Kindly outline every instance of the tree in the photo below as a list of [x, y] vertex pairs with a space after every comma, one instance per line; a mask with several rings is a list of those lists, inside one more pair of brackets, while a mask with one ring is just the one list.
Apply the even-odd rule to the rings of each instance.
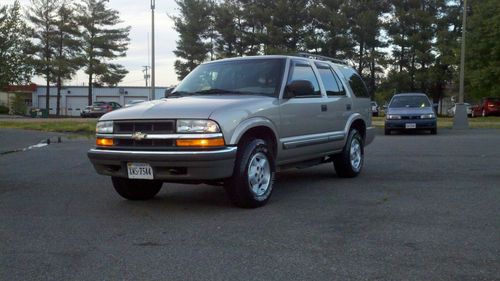
[[29, 51], [31, 47], [31, 43], [28, 38], [30, 30], [22, 19], [21, 14], [21, 8], [19, 2], [16, 0], [12, 6], [0, 6], [0, 89], [9, 84], [19, 84], [28, 83], [33, 73], [33, 68], [30, 62], [30, 56]]
[[80, 43], [78, 39], [79, 31], [75, 16], [74, 7], [68, 3], [64, 2], [58, 9], [58, 17], [56, 21], [56, 29], [55, 33], [56, 47], [54, 62], [55, 77], [57, 86], [57, 96], [56, 115], [59, 116], [60, 112], [60, 100], [61, 96], [62, 80], [69, 79], [75, 74], [78, 69], [80, 69], [82, 64], [80, 55], [81, 49]]
[[468, 19], [468, 25], [466, 39], [466, 69], [467, 93], [472, 95], [476, 99], [484, 97], [500, 97], [500, 91], [497, 89], [500, 84], [500, 6], [498, 1], [492, 0], [471, 1], [472, 13]]
[[46, 103], [45, 107], [49, 112], [50, 104], [50, 83], [54, 81], [56, 75], [54, 67], [54, 59], [56, 52], [56, 33], [57, 11], [60, 4], [58, 0], [32, 0], [28, 14], [28, 18], [34, 28], [32, 36], [34, 42], [33, 49], [33, 61], [36, 73], [44, 77], [46, 82]]
[[[118, 11], [108, 8], [106, 5], [107, 0], [82, 0], [83, 4], [76, 4], [77, 8], [80, 12], [78, 18], [78, 22], [81, 27], [81, 44], [83, 52], [82, 58], [85, 72], [88, 76], [88, 104], [92, 105], [92, 86], [94, 82], [94, 77], [98, 81], [109, 81], [109, 77], [113, 77], [112, 84], [117, 85], [123, 78], [127, 72], [123, 67], [115, 64], [110, 64], [109, 61], [116, 58], [125, 56], [128, 48], [130, 27], [119, 28], [115, 26], [121, 23]], [[121, 71], [117, 72], [118, 68]]]
[[179, 79], [182, 80], [190, 72], [207, 58], [207, 55], [210, 51], [212, 46], [204, 40], [207, 36], [211, 22], [210, 18], [212, 10], [212, 6], [210, 2], [206, 0], [175, 0], [179, 7], [180, 15], [172, 17], [174, 21], [175, 29], [179, 34], [179, 38], [174, 54], [183, 60], [176, 60], [174, 66]]

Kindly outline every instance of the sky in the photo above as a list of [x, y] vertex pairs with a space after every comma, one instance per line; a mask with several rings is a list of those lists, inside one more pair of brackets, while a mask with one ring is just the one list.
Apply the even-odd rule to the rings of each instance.
[[[122, 81], [121, 85], [126, 86], [145, 86], [143, 70], [143, 66], [148, 65], [148, 34], [151, 41], [151, 17], [150, 0], [109, 0], [108, 7], [119, 11], [123, 26], [131, 26], [130, 37], [130, 44], [127, 52], [127, 56], [113, 61], [113, 63], [118, 63], [124, 65], [129, 72], [127, 76]], [[178, 13], [177, 4], [172, 0], [156, 0], [155, 19], [156, 73], [155, 86], [170, 86], [178, 83], [177, 77], [174, 70], [174, 61], [177, 59], [173, 53], [178, 39], [178, 35], [174, 28], [174, 24], [170, 16]], [[89, 80], [81, 70], [77, 74], [72, 81], [68, 81], [67, 84], [74, 85], [81, 85]], [[13, 4], [15, 0], [0, 0], [0, 4]], [[20, 0], [21, 5], [26, 8], [29, 4], [30, 0]], [[34, 78], [33, 82], [39, 84], [44, 84], [43, 79], [38, 78]]]

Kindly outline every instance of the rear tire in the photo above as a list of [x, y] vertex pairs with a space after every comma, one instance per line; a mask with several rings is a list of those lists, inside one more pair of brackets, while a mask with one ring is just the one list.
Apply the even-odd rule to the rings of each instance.
[[224, 187], [231, 202], [238, 207], [247, 208], [256, 208], [265, 205], [268, 201], [271, 195], [273, 188], [275, 173], [275, 166], [274, 157], [267, 143], [261, 139], [255, 139], [251, 140], [244, 140], [238, 147], [238, 153], [232, 177], [225, 181]]
[[340, 154], [334, 156], [333, 161], [334, 167], [338, 176], [345, 178], [349, 178], [356, 177], [361, 171], [363, 166], [364, 160], [364, 152], [363, 141], [362, 137], [359, 132], [355, 129], [351, 129], [348, 136], [346, 144], [343, 150]]
[[391, 135], [391, 130], [389, 129], [384, 129], [384, 134], [387, 135]]
[[112, 177], [112, 182], [115, 189], [119, 195], [126, 199], [131, 200], [147, 200], [153, 198], [160, 190], [163, 184], [164, 183], [160, 181], [150, 180], [128, 179], [124, 178]]

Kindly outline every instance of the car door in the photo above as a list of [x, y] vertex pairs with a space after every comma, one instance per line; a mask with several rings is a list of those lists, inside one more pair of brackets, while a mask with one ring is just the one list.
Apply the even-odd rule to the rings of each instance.
[[327, 130], [331, 135], [331, 139], [333, 142], [333, 147], [336, 149], [340, 149], [343, 147], [345, 135], [344, 129], [351, 110], [351, 103], [343, 86], [338, 76], [328, 63], [316, 62], [316, 66], [318, 70], [319, 76], [324, 87], [327, 97], [327, 109], [326, 113], [328, 122], [327, 123]]
[[311, 82], [315, 90], [310, 94], [286, 98], [286, 93], [282, 93], [283, 97], [280, 100], [280, 139], [283, 149], [282, 160], [289, 161], [296, 161], [302, 159], [313, 158], [325, 150], [325, 143], [328, 142], [328, 136], [323, 135], [328, 131], [328, 121], [326, 98], [322, 93], [316, 74], [311, 64], [306, 60], [296, 59], [292, 59], [290, 65], [287, 81], [287, 85], [296, 80], [305, 80]]

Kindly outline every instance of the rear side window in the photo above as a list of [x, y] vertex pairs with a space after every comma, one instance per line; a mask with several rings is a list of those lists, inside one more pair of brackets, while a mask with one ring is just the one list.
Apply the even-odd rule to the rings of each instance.
[[341, 71], [344, 76], [348, 81], [356, 97], [368, 98], [369, 94], [365, 84], [361, 77], [352, 69], [347, 67], [340, 67]]
[[295, 62], [291, 70], [291, 74], [288, 83], [290, 83], [297, 80], [303, 80], [310, 81], [312, 84], [314, 88], [314, 94], [310, 96], [321, 96], [321, 94], [318, 81], [311, 66], [306, 63], [299, 62]]
[[345, 92], [340, 82], [332, 70], [329, 66], [325, 64], [321, 64], [317, 63], [316, 65], [320, 74], [323, 83], [325, 87], [326, 92], [328, 96], [341, 96], [345, 95]]

